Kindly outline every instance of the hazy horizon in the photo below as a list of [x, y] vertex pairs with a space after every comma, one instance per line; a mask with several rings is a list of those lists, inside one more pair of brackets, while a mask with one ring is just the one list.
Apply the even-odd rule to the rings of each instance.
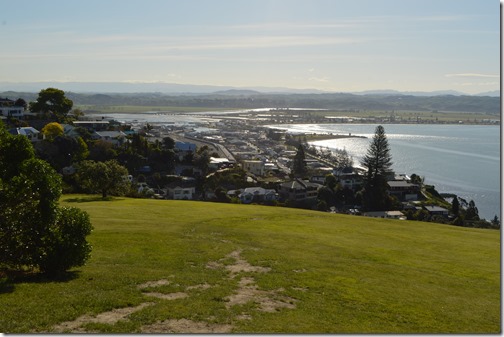
[[247, 88], [254, 87], [309, 89], [333, 92], [355, 92], [384, 89], [388, 90], [425, 92], [451, 90], [469, 94], [500, 90], [500, 2], [485, 0], [429, 0], [425, 1], [393, 0], [245, 0], [186, 1], [154, 0], [67, 1], [57, 0], [46, 2], [20, 0], [3, 4], [0, 16], [0, 31], [6, 48], [0, 56], [0, 70], [3, 82], [80, 82], [169, 83]]

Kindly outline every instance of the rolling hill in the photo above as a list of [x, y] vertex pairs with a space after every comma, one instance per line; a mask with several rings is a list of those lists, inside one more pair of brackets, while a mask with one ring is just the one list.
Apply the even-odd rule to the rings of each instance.
[[93, 246], [92, 258], [86, 266], [74, 270], [61, 280], [48, 280], [36, 275], [21, 275], [0, 279], [0, 331], [17, 333], [38, 332], [89, 332], [112, 333], [144, 332], [305, 333], [499, 333], [501, 326], [500, 303], [500, 232], [491, 230], [473, 229], [429, 223], [366, 218], [287, 208], [196, 202], [118, 198], [107, 202], [88, 196], [66, 195], [61, 204], [78, 207], [89, 212], [94, 229], [89, 239]]

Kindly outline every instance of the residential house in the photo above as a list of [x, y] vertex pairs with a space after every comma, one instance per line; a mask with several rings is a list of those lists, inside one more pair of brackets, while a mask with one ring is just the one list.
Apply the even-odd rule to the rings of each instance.
[[112, 143], [115, 146], [119, 146], [123, 144], [126, 140], [126, 134], [121, 131], [95, 131], [90, 137], [94, 140], [101, 140]]
[[406, 216], [400, 211], [376, 211], [374, 212], [367, 212], [363, 213], [364, 216], [391, 219], [395, 219], [406, 220]]
[[101, 120], [103, 121], [73, 121], [72, 124], [76, 127], [81, 127], [86, 129], [90, 131], [102, 131], [107, 130], [110, 125], [110, 121], [105, 121]]
[[7, 117], [16, 118], [20, 119], [24, 117], [24, 107], [20, 106], [16, 106], [12, 105], [14, 106], [0, 106], [0, 116]]
[[178, 155], [180, 161], [181, 161], [185, 158], [184, 157], [190, 153], [195, 153], [196, 151], [196, 144], [188, 142], [176, 141], [175, 140], [175, 144], [174, 148]]
[[242, 162], [242, 166], [245, 171], [253, 174], [257, 176], [263, 176], [265, 167], [264, 162], [259, 160], [245, 160]]
[[278, 200], [278, 195], [276, 191], [272, 189], [266, 189], [259, 187], [251, 187], [249, 188], [245, 188], [238, 196], [242, 203], [246, 204], [254, 202], [268, 202]]
[[181, 200], [193, 200], [195, 196], [196, 191], [196, 187], [195, 179], [190, 177], [181, 177], [181, 179], [177, 181], [172, 182], [165, 186], [167, 191], [166, 196], [168, 199]]
[[77, 131], [75, 126], [68, 124], [61, 124], [62, 128], [63, 126], [64, 135], [72, 138], [76, 138], [80, 137], [80, 135]]
[[298, 201], [312, 199], [317, 199], [318, 190], [322, 185], [299, 179], [298, 179], [280, 184], [280, 190], [279, 192], [281, 197], [286, 200]]
[[449, 213], [450, 212], [446, 209], [442, 207], [438, 206], [423, 206], [424, 209], [428, 211], [431, 216], [435, 215], [439, 215], [444, 217], [448, 217]]
[[232, 163], [226, 158], [222, 158], [210, 157], [210, 162], [209, 160], [208, 168], [211, 170], [218, 170], [229, 166]]
[[420, 191], [420, 185], [411, 183], [406, 180], [396, 180], [392, 181], [387, 181], [388, 186], [388, 190], [389, 194], [397, 197], [401, 201], [413, 201], [418, 200], [419, 195]]
[[345, 168], [333, 171], [333, 173], [338, 179], [340, 184], [343, 188], [347, 188], [353, 191], [358, 191], [362, 187], [363, 183], [363, 177], [356, 168], [350, 167], [345, 167]]
[[16, 128], [12, 128], [8, 130], [8, 132], [14, 135], [21, 135], [25, 136], [32, 142], [34, 142], [42, 140], [43, 138], [38, 130], [32, 127], [18, 127]]

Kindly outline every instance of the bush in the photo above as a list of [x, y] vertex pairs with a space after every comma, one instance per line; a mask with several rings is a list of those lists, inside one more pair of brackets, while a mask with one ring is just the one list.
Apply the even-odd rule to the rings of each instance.
[[90, 256], [91, 246], [86, 240], [86, 236], [90, 234], [92, 229], [88, 214], [76, 208], [70, 208], [64, 207], [58, 209], [58, 214], [56, 222], [50, 227], [47, 240], [48, 244], [44, 251], [39, 264], [41, 271], [51, 274], [58, 274], [67, 270], [73, 267], [82, 266]]
[[9, 269], [38, 268], [42, 271], [49, 273], [59, 273], [75, 266], [81, 266], [89, 257], [91, 246], [85, 241], [91, 230], [91, 226], [88, 215], [84, 212], [73, 208], [59, 208], [58, 203], [61, 193], [62, 179], [48, 163], [34, 157], [33, 147], [26, 137], [9, 135], [0, 122], [0, 265]]

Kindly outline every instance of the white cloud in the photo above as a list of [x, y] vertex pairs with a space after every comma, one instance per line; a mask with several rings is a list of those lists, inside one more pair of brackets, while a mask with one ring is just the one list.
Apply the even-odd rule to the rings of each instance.
[[499, 75], [487, 74], [469, 73], [461, 73], [457, 74], [445, 74], [445, 77], [473, 77], [490, 78], [500, 78], [500, 76]]
[[330, 78], [326, 77], [311, 77], [310, 76], [309, 81], [316, 82], [329, 82]]

